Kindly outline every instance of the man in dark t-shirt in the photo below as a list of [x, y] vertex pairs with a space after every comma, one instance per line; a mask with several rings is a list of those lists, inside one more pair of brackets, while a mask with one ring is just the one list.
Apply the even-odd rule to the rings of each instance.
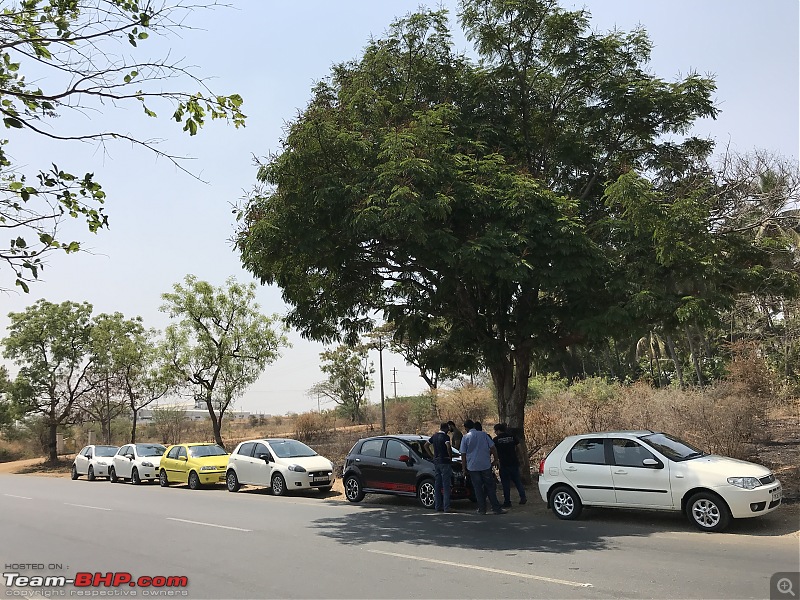
[[510, 491], [511, 483], [513, 482], [519, 494], [519, 504], [524, 505], [527, 501], [525, 489], [521, 481], [519, 461], [516, 448], [519, 442], [513, 434], [507, 431], [506, 423], [499, 423], [494, 426], [495, 436], [493, 440], [498, 453], [499, 470], [504, 498], [503, 508], [511, 507]]
[[452, 456], [450, 439], [448, 435], [449, 427], [447, 423], [442, 423], [439, 431], [429, 438], [429, 442], [433, 449], [435, 473], [435, 510], [439, 512], [449, 512], [452, 480]]

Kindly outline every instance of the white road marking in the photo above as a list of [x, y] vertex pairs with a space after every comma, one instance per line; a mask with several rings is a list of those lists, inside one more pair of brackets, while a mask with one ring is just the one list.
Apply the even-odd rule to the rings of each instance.
[[536, 580], [574, 587], [589, 588], [594, 586], [589, 583], [584, 583], [558, 579], [541, 576], [492, 568], [465, 564], [448, 561], [401, 554], [376, 550], [368, 550], [368, 552], [389, 556], [456, 567], [481, 571], [502, 575], [506, 575]]
[[65, 505], [77, 507], [86, 508], [97, 510], [108, 511], [113, 510], [109, 508], [92, 506], [79, 504], [64, 503]]
[[21, 499], [27, 499], [29, 500], [33, 498], [29, 497], [21, 496], [10, 494], [3, 494], [4, 496]]
[[252, 530], [235, 527], [221, 525], [209, 523], [195, 521], [176, 518], [169, 518], [168, 516], [167, 520], [193, 524], [205, 526], [245, 532], [252, 532]]

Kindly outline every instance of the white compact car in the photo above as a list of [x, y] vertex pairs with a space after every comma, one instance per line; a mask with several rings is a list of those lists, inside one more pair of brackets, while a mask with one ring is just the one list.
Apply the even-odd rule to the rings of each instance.
[[137, 485], [144, 481], [157, 481], [158, 477], [161, 458], [167, 448], [161, 444], [145, 443], [140, 444], [130, 444], [122, 446], [114, 456], [109, 474], [109, 481], [114, 482], [128, 480]]
[[578, 435], [565, 438], [539, 465], [539, 492], [558, 518], [569, 520], [578, 518], [583, 506], [594, 506], [682, 511], [700, 529], [706, 531], [720, 531], [726, 528], [732, 518], [756, 517], [773, 511], [781, 504], [782, 486], [768, 468], [752, 463], [716, 455], [709, 455], [666, 433], [620, 431]]
[[312, 449], [303, 443], [292, 439], [257, 439], [240, 443], [230, 455], [226, 473], [226, 483], [228, 491], [237, 492], [241, 484], [270, 487], [274, 495], [285, 495], [287, 491], [314, 488], [329, 492], [335, 480], [334, 465], [330, 460], [319, 455]]
[[73, 462], [71, 473], [71, 478], [74, 480], [82, 475], [86, 475], [89, 481], [94, 481], [96, 477], [108, 477], [112, 459], [119, 448], [115, 446], [95, 445], [87, 445], [76, 456]]

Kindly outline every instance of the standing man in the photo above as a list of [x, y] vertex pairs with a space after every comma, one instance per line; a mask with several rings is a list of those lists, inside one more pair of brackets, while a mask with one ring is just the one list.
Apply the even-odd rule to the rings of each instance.
[[492, 514], [501, 514], [506, 513], [501, 507], [496, 494], [496, 484], [492, 470], [492, 459], [497, 460], [497, 452], [493, 441], [489, 435], [483, 432], [475, 430], [473, 420], [467, 419], [464, 423], [464, 427], [467, 432], [464, 436], [461, 443], [461, 458], [463, 467], [469, 471], [478, 505], [478, 514], [486, 514], [486, 497], [488, 496], [492, 509]]
[[450, 503], [452, 480], [452, 456], [450, 439], [448, 433], [449, 427], [447, 423], [442, 423], [439, 431], [429, 438], [429, 443], [433, 446], [435, 474], [435, 510], [439, 512], [450, 512]]
[[497, 450], [500, 477], [503, 491], [504, 500], [503, 507], [507, 508], [511, 507], [510, 486], [513, 481], [519, 495], [519, 504], [524, 505], [527, 501], [525, 489], [521, 480], [519, 461], [516, 448], [519, 443], [518, 438], [508, 431], [505, 423], [499, 423], [494, 426], [495, 437], [493, 441]]
[[450, 420], [452, 421], [448, 421], [449, 430], [452, 435], [452, 445], [456, 450], [460, 450], [460, 446], [463, 435], [456, 425], [454, 421]]

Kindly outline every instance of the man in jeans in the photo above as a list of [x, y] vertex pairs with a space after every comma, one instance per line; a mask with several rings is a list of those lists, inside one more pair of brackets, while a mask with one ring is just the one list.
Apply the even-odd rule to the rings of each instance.
[[492, 509], [492, 514], [501, 514], [506, 513], [501, 507], [496, 494], [496, 484], [492, 470], [492, 459], [497, 460], [497, 452], [491, 437], [484, 432], [475, 430], [473, 421], [469, 419], [464, 422], [464, 427], [467, 432], [462, 439], [460, 450], [463, 467], [468, 470], [472, 482], [478, 505], [478, 514], [486, 514], [486, 497], [488, 496]]
[[435, 473], [435, 510], [439, 512], [450, 512], [450, 503], [452, 479], [452, 456], [450, 439], [448, 435], [449, 427], [447, 423], [442, 423], [439, 431], [429, 438], [429, 442], [433, 449]]
[[513, 482], [519, 494], [519, 504], [523, 505], [527, 502], [525, 489], [521, 480], [519, 460], [517, 454], [516, 447], [519, 443], [518, 438], [508, 431], [505, 423], [499, 423], [494, 426], [495, 437], [493, 441], [496, 447], [499, 463], [499, 469], [504, 499], [503, 508], [511, 507], [510, 487]]

